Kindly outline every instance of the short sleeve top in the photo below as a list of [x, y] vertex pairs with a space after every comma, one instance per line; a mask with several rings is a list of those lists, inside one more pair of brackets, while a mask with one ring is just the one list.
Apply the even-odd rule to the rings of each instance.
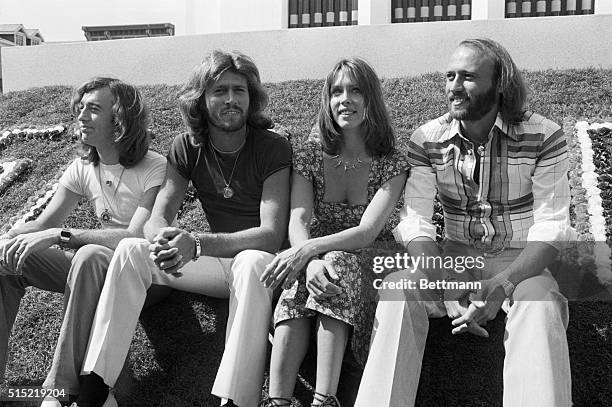
[[160, 154], [149, 150], [138, 164], [130, 168], [126, 168], [119, 164], [108, 165], [100, 163], [96, 166], [89, 162], [80, 158], [75, 159], [61, 176], [59, 183], [67, 189], [92, 201], [97, 217], [101, 217], [103, 211], [108, 210], [111, 216], [110, 222], [101, 222], [103, 228], [127, 228], [146, 191], [151, 188], [160, 186], [164, 180], [166, 167], [166, 160]]
[[[205, 213], [212, 232], [217, 233], [230, 233], [260, 226], [260, 206], [264, 182], [270, 176], [280, 170], [291, 167], [291, 146], [286, 138], [270, 131], [248, 128], [245, 144], [239, 153], [232, 155], [218, 154], [208, 141], [196, 146], [192, 143], [188, 134], [183, 134], [176, 137], [167, 156], [168, 162], [186, 179], [191, 181], [196, 190], [198, 198]], [[230, 198], [224, 198], [224, 189], [227, 181], [235, 194]]]

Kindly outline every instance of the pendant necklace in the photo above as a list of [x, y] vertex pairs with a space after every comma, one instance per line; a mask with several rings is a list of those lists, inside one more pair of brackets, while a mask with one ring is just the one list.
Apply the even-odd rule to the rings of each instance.
[[489, 141], [489, 137], [487, 137], [479, 140], [475, 140], [469, 139], [472, 144], [473, 149], [475, 146], [475, 149], [478, 154], [481, 158], [484, 154], [486, 149], [486, 145]]
[[[115, 203], [116, 195], [122, 179], [122, 177], [126, 168], [124, 166], [121, 172], [116, 186], [115, 187], [112, 197], [112, 202], [109, 201], [102, 185], [101, 170], [101, 163], [98, 164], [98, 171], [99, 181], [103, 198], [103, 202], [104, 208], [100, 216], [101, 223], [108, 224], [112, 221], [112, 215], [109, 208], [112, 208], [113, 204]], [[104, 184], [109, 187], [112, 186], [112, 181], [108, 180]]]
[[[233, 175], [241, 152], [246, 142], [246, 137], [241, 144], [236, 150], [229, 152], [224, 152], [220, 151], [217, 147], [216, 148], [210, 139], [209, 139], [211, 146], [214, 150], [212, 152], [216, 163], [221, 175], [225, 186], [223, 189], [223, 196], [225, 199], [229, 199], [233, 197], [235, 192], [230, 185], [233, 178]], [[230, 176], [228, 181], [226, 181], [221, 166], [217, 157], [217, 152], [228, 154], [238, 153], [234, 162]]]
[[343, 168], [345, 172], [349, 170], [357, 170], [362, 167], [365, 163], [360, 159], [359, 155], [353, 162], [347, 160], [347, 161], [343, 160], [341, 156], [338, 154], [339, 155], [331, 156], [330, 159], [335, 160], [337, 160], [334, 166], [334, 168], [343, 167]]

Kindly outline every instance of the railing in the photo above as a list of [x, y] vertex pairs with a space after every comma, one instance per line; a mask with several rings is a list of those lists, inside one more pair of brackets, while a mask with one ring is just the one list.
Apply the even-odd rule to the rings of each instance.
[[[594, 14], [594, 0], [506, 0], [505, 18], [527, 17], [550, 16], [571, 15], [590, 14]], [[600, 1], [612, 1], [610, 0], [597, 0]]]
[[326, 26], [333, 26], [358, 25], [358, 0], [289, 0], [289, 28], [319, 27]]
[[392, 3], [391, 17], [392, 23], [402, 23], [419, 22], [438, 21], [467, 20], [471, 19], [471, 0], [393, 0]]

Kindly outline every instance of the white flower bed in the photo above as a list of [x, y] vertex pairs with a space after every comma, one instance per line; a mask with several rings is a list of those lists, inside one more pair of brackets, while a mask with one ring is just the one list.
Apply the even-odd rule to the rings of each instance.
[[29, 159], [21, 159], [14, 161], [8, 161], [1, 164], [3, 171], [0, 175], [0, 192], [4, 191], [7, 187], [15, 181], [19, 175], [30, 167], [33, 161]]
[[612, 264], [611, 257], [612, 253], [610, 248], [607, 244], [603, 244], [606, 240], [606, 220], [604, 216], [602, 204], [601, 191], [598, 187], [598, 175], [593, 160], [594, 153], [591, 140], [587, 132], [588, 129], [598, 129], [602, 127], [612, 128], [612, 123], [596, 124], [589, 125], [586, 121], [582, 121], [575, 124], [576, 133], [579, 143], [582, 155], [582, 185], [586, 192], [590, 230], [589, 230], [595, 242], [594, 251], [595, 263], [597, 267], [597, 275], [600, 281], [609, 284], [612, 280]]
[[32, 128], [8, 130], [4, 131], [0, 137], [0, 148], [4, 148], [13, 141], [18, 138], [39, 139], [55, 139], [57, 138], [66, 131], [66, 127], [62, 125], [57, 125], [57, 126], [41, 129]]
[[[0, 226], [0, 231], [6, 231], [12, 226], [21, 224], [36, 219], [49, 202], [57, 189], [60, 173], [50, 181], [46, 183], [39, 193], [30, 198], [26, 206], [28, 209], [13, 217], [4, 225]], [[4, 148], [13, 142], [22, 139], [26, 139], [53, 140], [57, 139], [66, 132], [67, 127], [63, 125], [56, 125], [56, 126], [39, 129], [35, 128], [15, 129], [4, 131], [0, 136], [0, 150]], [[32, 165], [32, 160], [27, 159], [2, 163], [2, 167], [4, 171], [0, 174], [0, 193], [6, 188], [26, 169]]]
[[58, 187], [59, 183], [55, 182], [50, 189], [46, 190], [36, 201], [25, 214], [21, 215], [16, 221], [12, 222], [14, 227], [21, 225], [29, 221], [36, 219], [44, 209], [50, 201], [56, 191]]

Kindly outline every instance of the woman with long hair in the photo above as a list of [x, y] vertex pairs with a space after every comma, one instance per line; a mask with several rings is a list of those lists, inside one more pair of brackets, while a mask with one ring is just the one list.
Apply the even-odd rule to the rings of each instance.
[[[367, 266], [365, 250], [381, 239], [393, 240], [391, 235], [392, 223], [387, 222], [401, 195], [407, 177], [408, 165], [405, 157], [395, 149], [395, 139], [383, 98], [380, 81], [368, 63], [358, 58], [340, 60], [328, 74], [323, 88], [318, 121], [319, 140], [309, 140], [294, 152], [289, 233], [291, 248], [277, 255], [264, 272], [261, 279], [265, 286], [284, 288], [274, 315], [276, 327], [271, 361], [269, 396], [262, 404], [266, 406], [289, 406], [298, 370], [308, 348], [312, 327], [316, 331], [317, 349], [317, 376], [312, 406], [339, 406], [336, 394], [342, 361], [349, 338], [357, 360], [364, 363], [371, 322], [364, 307], [374, 302], [370, 283], [372, 268]], [[314, 216], [318, 227], [310, 228]]]

